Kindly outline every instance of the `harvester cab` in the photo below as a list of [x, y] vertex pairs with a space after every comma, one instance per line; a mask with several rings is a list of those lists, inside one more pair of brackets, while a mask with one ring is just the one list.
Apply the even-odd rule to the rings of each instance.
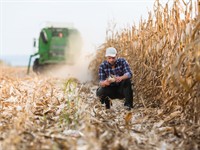
[[[82, 46], [81, 42], [81, 38], [80, 34], [78, 30], [70, 26], [71, 27], [67, 26], [52, 25], [45, 27], [41, 30], [38, 41], [37, 52], [34, 54], [30, 55], [28, 66], [27, 73], [29, 73], [31, 64], [32, 57], [36, 57], [33, 63], [32, 70], [37, 73], [45, 71], [48, 67], [49, 66], [63, 64], [74, 64], [75, 58], [81, 51]], [[36, 46], [36, 40], [34, 40], [34, 46]]]

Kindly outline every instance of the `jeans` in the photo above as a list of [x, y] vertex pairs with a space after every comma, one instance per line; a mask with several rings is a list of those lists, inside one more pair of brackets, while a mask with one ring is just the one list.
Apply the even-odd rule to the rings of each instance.
[[119, 85], [114, 86], [100, 87], [97, 89], [96, 94], [101, 100], [101, 102], [107, 99], [108, 97], [112, 99], [121, 99], [125, 98], [125, 102], [124, 105], [126, 106], [133, 107], [133, 91], [131, 81], [130, 79], [126, 79], [119, 83]]

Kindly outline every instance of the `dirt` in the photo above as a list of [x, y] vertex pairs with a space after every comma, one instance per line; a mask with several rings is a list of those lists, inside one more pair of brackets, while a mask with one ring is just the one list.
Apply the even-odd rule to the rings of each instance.
[[1, 66], [0, 79], [0, 137], [0, 149], [35, 149], [53, 149], [57, 150], [64, 149], [76, 150], [77, 149], [84, 150], [106, 149], [118, 150], [125, 149], [156, 149], [164, 150], [173, 149], [200, 149], [200, 139], [200, 126], [189, 126], [180, 121], [181, 113], [178, 111], [171, 114], [166, 114], [162, 108], [147, 108], [134, 97], [134, 108], [130, 111], [125, 110], [123, 106], [123, 100], [116, 99], [112, 101], [112, 105], [111, 109], [105, 109], [105, 106], [101, 104], [95, 93], [98, 86], [93, 82], [81, 82], [76, 78], [70, 77], [62, 78], [43, 75], [38, 75], [32, 72], [28, 76], [26, 73], [26, 68], [20, 67], [13, 67]]

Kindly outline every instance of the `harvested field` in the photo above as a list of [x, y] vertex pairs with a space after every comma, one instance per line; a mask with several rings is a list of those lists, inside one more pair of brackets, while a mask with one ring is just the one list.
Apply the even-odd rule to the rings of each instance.
[[[99, 48], [94, 59], [90, 65], [94, 81], [86, 82], [80, 82], [76, 77], [68, 78], [63, 78], [47, 75], [37, 75], [32, 72], [26, 76], [26, 68], [17, 68], [1, 65], [0, 82], [0, 149], [22, 150], [28, 149], [33, 150], [48, 149], [59, 150], [64, 149], [77, 150], [133, 150], [149, 149], [156, 150], [169, 150], [173, 149], [184, 150], [196, 150], [200, 149], [200, 70], [200, 1], [174, 1], [170, 9], [167, 3], [164, 7], [156, 0], [154, 10], [150, 12], [148, 20], [141, 20], [140, 24], [138, 28], [134, 25], [129, 28], [122, 29], [121, 31], [115, 31], [113, 24], [107, 31], [107, 40]], [[110, 46], [115, 46], [119, 51], [119, 57], [123, 57], [127, 59], [134, 73], [133, 79], [134, 83], [134, 108], [130, 111], [126, 111], [123, 107], [123, 100], [112, 100], [112, 105], [111, 109], [107, 110], [100, 103], [95, 94], [97, 87], [97, 77], [98, 67], [104, 58], [105, 49]]]
[[26, 68], [14, 68], [5, 66], [1, 68], [0, 83], [0, 93], [1, 97], [0, 102], [1, 111], [0, 116], [0, 143], [1, 149], [21, 149], [54, 149], [58, 150], [63, 149], [92, 149], [168, 149], [199, 149], [199, 134], [200, 127], [196, 125], [192, 125], [188, 126], [181, 118], [181, 111], [177, 111], [170, 114], [163, 114], [164, 109], [160, 108], [147, 108], [137, 102], [132, 111], [127, 111], [123, 109], [123, 100], [112, 100], [113, 105], [110, 110], [106, 110], [99, 102], [95, 95], [95, 91], [97, 87], [94, 83], [81, 83], [76, 79], [72, 78], [66, 79], [62, 79], [33, 74], [26, 75]]

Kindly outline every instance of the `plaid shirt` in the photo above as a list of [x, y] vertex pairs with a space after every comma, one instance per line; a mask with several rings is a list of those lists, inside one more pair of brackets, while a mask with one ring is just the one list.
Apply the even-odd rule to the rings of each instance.
[[128, 75], [129, 79], [130, 78], [132, 77], [132, 73], [129, 66], [128, 62], [123, 58], [118, 58], [115, 63], [115, 67], [113, 70], [112, 67], [108, 62], [109, 61], [106, 61], [102, 62], [99, 68], [99, 80], [102, 81], [106, 80], [110, 75], [121, 76], [125, 75], [124, 74]]

